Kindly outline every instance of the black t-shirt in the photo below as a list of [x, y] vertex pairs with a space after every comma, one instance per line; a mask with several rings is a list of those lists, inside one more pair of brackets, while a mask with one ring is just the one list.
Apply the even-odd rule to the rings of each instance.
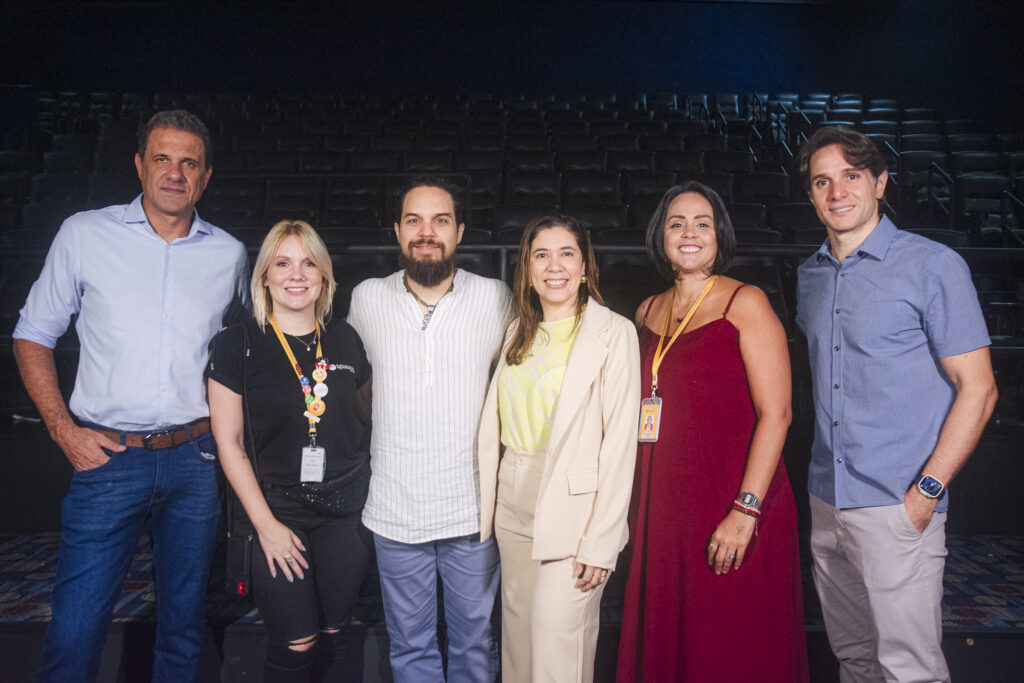
[[[302, 448], [309, 445], [309, 427], [301, 385], [270, 324], [262, 332], [254, 320], [223, 329], [211, 342], [211, 354], [205, 374], [236, 393], [243, 394], [242, 372], [246, 330], [248, 334], [249, 355], [244, 359], [245, 383], [260, 478], [262, 482], [287, 485], [299, 482]], [[367, 457], [368, 434], [354, 410], [355, 391], [370, 379], [371, 371], [362, 342], [354, 329], [342, 320], [331, 320], [320, 333], [324, 358], [330, 363], [327, 380], [326, 410], [317, 426], [317, 445], [325, 448], [326, 464], [325, 480], [341, 475]], [[308, 352], [305, 345], [285, 334], [293, 353], [305, 376], [310, 378], [315, 366], [315, 343]]]

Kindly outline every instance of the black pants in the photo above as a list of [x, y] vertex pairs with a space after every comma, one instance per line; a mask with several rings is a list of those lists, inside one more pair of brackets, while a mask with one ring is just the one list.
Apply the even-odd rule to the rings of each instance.
[[307, 550], [304, 554], [310, 567], [304, 571], [305, 577], [290, 584], [278, 567], [276, 579], [271, 576], [263, 550], [257, 539], [253, 546], [252, 567], [252, 590], [255, 601], [267, 628], [271, 646], [287, 647], [289, 643], [316, 635], [323, 629], [343, 627], [349, 623], [352, 609], [368, 567], [372, 537], [361, 522], [359, 512], [338, 518], [322, 516], [309, 508], [274, 491], [264, 494], [274, 516], [298, 536]]

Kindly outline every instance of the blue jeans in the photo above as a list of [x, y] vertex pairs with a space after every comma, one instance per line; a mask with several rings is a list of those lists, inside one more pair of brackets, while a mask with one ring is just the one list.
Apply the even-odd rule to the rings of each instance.
[[496, 646], [491, 631], [491, 619], [499, 580], [497, 547], [493, 537], [481, 543], [477, 535], [413, 544], [400, 543], [374, 534], [387, 628], [390, 640], [390, 658], [395, 683], [437, 682], [446, 680], [437, 638], [437, 574], [441, 575], [448, 642], [447, 680], [451, 682], [484, 683], [495, 679], [497, 672]]
[[38, 680], [63, 682], [94, 681], [112, 614], [132, 558], [138, 536], [148, 519], [152, 541], [157, 623], [152, 680], [181, 682], [197, 680], [200, 647], [203, 634], [204, 598], [220, 513], [216, 475], [216, 448], [211, 433], [176, 447], [153, 451], [132, 447], [121, 453], [107, 452], [111, 460], [95, 469], [75, 472], [62, 508], [62, 527], [52, 602], [52, 621], [48, 627]]

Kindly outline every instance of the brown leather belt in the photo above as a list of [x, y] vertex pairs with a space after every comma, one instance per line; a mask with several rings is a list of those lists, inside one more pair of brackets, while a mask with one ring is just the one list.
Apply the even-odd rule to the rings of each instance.
[[203, 418], [188, 425], [174, 429], [155, 431], [146, 433], [136, 432], [125, 432], [95, 427], [90, 427], [117, 443], [121, 443], [122, 433], [124, 436], [124, 446], [135, 448], [144, 448], [150, 450], [157, 450], [169, 448], [180, 445], [211, 431], [210, 418]]

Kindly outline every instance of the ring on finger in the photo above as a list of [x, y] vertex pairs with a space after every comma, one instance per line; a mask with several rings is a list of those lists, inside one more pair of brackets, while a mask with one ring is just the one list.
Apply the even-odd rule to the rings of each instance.
[[709, 543], [708, 546], [710, 548], [716, 548], [717, 546], [717, 544], [713, 543]]
[[727, 559], [733, 559], [737, 556], [734, 554], [729, 554], [727, 557]]

